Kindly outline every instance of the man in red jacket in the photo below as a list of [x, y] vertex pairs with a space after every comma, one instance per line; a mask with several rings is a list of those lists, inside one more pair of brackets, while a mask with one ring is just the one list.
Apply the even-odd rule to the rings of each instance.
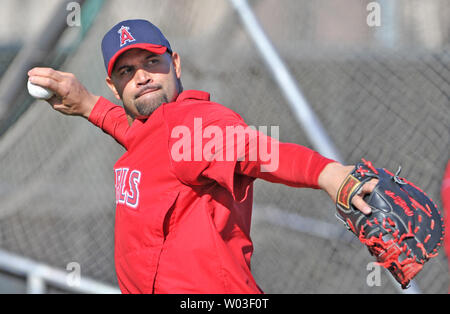
[[[211, 101], [208, 93], [194, 90], [184, 91], [182, 86], [180, 56], [172, 50], [168, 41], [156, 26], [145, 20], [127, 20], [119, 23], [106, 34], [101, 44], [107, 73], [106, 82], [116, 97], [123, 102], [123, 108], [89, 92], [73, 75], [48, 68], [34, 68], [29, 72], [30, 82], [54, 90], [55, 96], [48, 101], [55, 110], [65, 114], [83, 116], [114, 138], [127, 150], [114, 166], [116, 199], [115, 250], [116, 270], [121, 291], [125, 293], [262, 293], [250, 272], [250, 261], [253, 250], [250, 231], [253, 197], [253, 181], [258, 178], [295, 187], [306, 187], [325, 190], [334, 202], [339, 187], [354, 166], [344, 166], [300, 145], [280, 142], [248, 127], [242, 118], [232, 110]], [[370, 213], [370, 209], [361, 196], [354, 197], [353, 204], [363, 212]], [[377, 182], [372, 181], [363, 186], [363, 194], [370, 193]], [[262, 152], [261, 147], [271, 148]]]

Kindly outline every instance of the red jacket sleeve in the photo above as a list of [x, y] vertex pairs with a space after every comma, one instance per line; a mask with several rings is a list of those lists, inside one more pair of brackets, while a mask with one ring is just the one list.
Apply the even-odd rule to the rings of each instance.
[[260, 158], [255, 162], [251, 161], [247, 158], [237, 164], [236, 170], [238, 173], [257, 178], [260, 178], [270, 182], [283, 184], [294, 187], [305, 187], [319, 189], [318, 180], [320, 174], [327, 164], [335, 161], [324, 157], [318, 153], [306, 147], [297, 144], [280, 142], [272, 138], [260, 133], [258, 137], [259, 144], [268, 142], [267, 147], [271, 147], [272, 150], [267, 161]]
[[[303, 187], [318, 188], [318, 177], [325, 166], [333, 161], [322, 156], [313, 150], [297, 144], [283, 143], [277, 140], [249, 127], [239, 115], [231, 110], [221, 105], [212, 103], [196, 104], [187, 112], [167, 115], [173, 117], [183, 117], [183, 119], [170, 119], [169, 130], [171, 134], [169, 141], [169, 147], [175, 172], [181, 181], [191, 185], [202, 185], [215, 181], [232, 193], [235, 200], [242, 200], [245, 196], [246, 187], [257, 178], [294, 187]], [[182, 133], [192, 139], [189, 143], [185, 140]], [[173, 132], [178, 126], [180, 132]]]
[[126, 141], [126, 136], [127, 132], [130, 128], [125, 110], [121, 107], [109, 101], [103, 97], [101, 97], [95, 105], [89, 117], [89, 121], [95, 125], [100, 128], [106, 133], [112, 136], [118, 143], [127, 148]]

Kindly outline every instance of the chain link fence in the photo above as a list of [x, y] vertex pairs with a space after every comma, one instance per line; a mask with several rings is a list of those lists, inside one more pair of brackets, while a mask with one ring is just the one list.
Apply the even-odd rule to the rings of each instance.
[[[450, 37], [449, 6], [446, 0], [419, 1], [415, 0], [377, 1], [381, 9], [380, 26], [370, 27], [367, 23], [369, 1], [303, 0], [255, 0], [250, 2], [259, 20], [346, 162], [355, 163], [362, 157], [373, 161], [376, 166], [395, 170], [402, 164], [402, 175], [419, 185], [441, 206], [440, 186], [446, 163], [450, 156]], [[0, 159], [3, 166], [0, 175], [0, 248], [64, 269], [69, 262], [79, 262], [83, 275], [116, 285], [114, 266], [114, 186], [113, 165], [123, 152], [117, 143], [83, 119], [63, 116], [53, 111], [45, 102], [36, 101], [0, 139]], [[242, 115], [248, 124], [259, 126], [280, 126], [280, 140], [311, 147], [283, 97], [228, 1], [190, 0], [132, 0], [128, 1], [108, 0], [81, 45], [61, 69], [75, 74], [91, 92], [104, 96], [117, 103], [105, 83], [105, 71], [100, 50], [100, 42], [105, 32], [119, 21], [130, 18], [145, 18], [159, 26], [181, 57], [184, 89], [198, 89], [210, 92], [214, 101], [221, 103]], [[324, 192], [277, 185], [259, 180], [255, 184], [252, 236], [255, 246], [252, 269], [257, 281], [266, 293], [395, 293], [398, 289], [382, 271], [380, 285], [371, 286], [367, 280], [372, 259], [367, 251], [334, 217], [334, 207]], [[427, 293], [447, 293], [449, 281], [447, 260], [442, 249], [439, 257], [429, 262], [416, 280], [421, 291]]]

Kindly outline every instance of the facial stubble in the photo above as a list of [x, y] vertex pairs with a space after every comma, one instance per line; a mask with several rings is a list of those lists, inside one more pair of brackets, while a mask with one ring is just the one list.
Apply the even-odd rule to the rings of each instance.
[[150, 99], [146, 98], [147, 99], [139, 99], [139, 98], [135, 100], [135, 105], [136, 109], [140, 116], [147, 117], [149, 116], [164, 103], [168, 103], [169, 101], [167, 96], [164, 92], [164, 94], [158, 96]]

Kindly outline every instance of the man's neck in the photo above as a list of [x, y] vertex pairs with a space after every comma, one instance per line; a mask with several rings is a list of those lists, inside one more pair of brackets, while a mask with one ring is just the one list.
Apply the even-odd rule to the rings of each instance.
[[127, 114], [127, 118], [129, 126], [131, 126], [133, 123], [135, 119], [131, 116], [132, 115]]

